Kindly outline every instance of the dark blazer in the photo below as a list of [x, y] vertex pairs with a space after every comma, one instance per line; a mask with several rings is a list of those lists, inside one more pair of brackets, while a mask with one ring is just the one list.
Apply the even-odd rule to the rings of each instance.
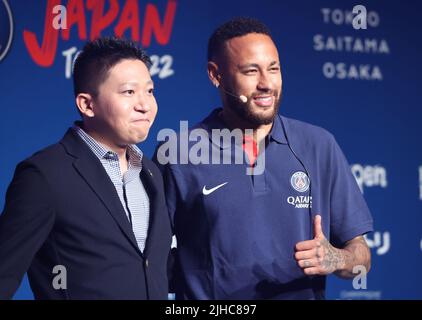
[[[140, 176], [150, 199], [150, 222], [144, 254], [139, 250], [129, 221], [122, 206], [115, 188], [99, 160], [73, 130], [69, 129], [61, 141], [37, 153], [17, 166], [13, 179], [7, 191], [5, 207], [0, 219], [0, 298], [11, 298], [18, 287], [25, 272], [28, 272], [29, 281], [36, 299], [167, 299], [168, 290], [167, 269], [167, 261], [171, 243], [171, 234], [169, 217], [165, 202], [162, 175], [156, 166], [144, 156], [142, 162], [143, 167]], [[54, 289], [53, 280], [64, 285], [63, 276], [66, 276], [66, 289]], [[66, 274], [60, 266], [53, 274], [53, 268], [58, 265], [65, 266]]]

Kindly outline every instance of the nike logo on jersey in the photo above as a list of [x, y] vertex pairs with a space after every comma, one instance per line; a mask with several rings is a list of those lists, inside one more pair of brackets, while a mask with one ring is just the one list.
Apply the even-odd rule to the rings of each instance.
[[225, 182], [210, 189], [207, 189], [205, 185], [204, 186], [202, 191], [203, 195], [208, 195], [220, 188], [228, 183], [229, 182]]

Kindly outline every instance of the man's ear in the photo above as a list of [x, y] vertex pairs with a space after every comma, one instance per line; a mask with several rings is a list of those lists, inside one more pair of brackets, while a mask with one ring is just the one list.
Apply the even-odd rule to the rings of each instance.
[[211, 80], [212, 84], [218, 88], [220, 85], [221, 77], [218, 65], [214, 62], [212, 61], [208, 61], [207, 68], [208, 75], [210, 80]]
[[93, 99], [91, 95], [87, 93], [79, 93], [76, 98], [76, 104], [81, 114], [89, 118], [93, 118], [95, 114], [94, 109], [94, 103]]

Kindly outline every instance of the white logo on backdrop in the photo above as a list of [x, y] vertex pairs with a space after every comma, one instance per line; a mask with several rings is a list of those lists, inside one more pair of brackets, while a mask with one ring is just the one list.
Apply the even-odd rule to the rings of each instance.
[[382, 233], [377, 231], [373, 233], [372, 238], [372, 239], [367, 235], [364, 236], [369, 248], [374, 249], [376, 248], [376, 251], [377, 255], [382, 255], [386, 254], [389, 250], [391, 245], [390, 234], [390, 232], [386, 231]]
[[[386, 39], [375, 37], [366, 33], [369, 28], [375, 29], [379, 27], [381, 22], [380, 14], [373, 10], [368, 10], [364, 5], [357, 5], [352, 8], [340, 9], [342, 8], [321, 8], [322, 20], [324, 24], [331, 25], [335, 34], [315, 34], [313, 38], [313, 46], [314, 50], [322, 54], [324, 52], [330, 53], [330, 59], [332, 59], [332, 53], [341, 53], [345, 52], [355, 54], [360, 57], [363, 55], [390, 55], [390, 48]], [[343, 55], [334, 62], [333, 60], [322, 63], [322, 71], [323, 75], [326, 79], [382, 81], [384, 77], [380, 65], [367, 63], [359, 59], [359, 63], [342, 60], [344, 58], [350, 59], [350, 55]], [[344, 34], [338, 33], [336, 29], [340, 29], [344, 29]]]
[[360, 164], [354, 164], [351, 166], [351, 170], [362, 193], [364, 193], [364, 187], [374, 187], [378, 186], [384, 188], [388, 186], [387, 176], [387, 172], [385, 168], [379, 165], [371, 166], [364, 166]]
[[419, 199], [422, 200], [422, 166], [420, 166], [419, 169]]

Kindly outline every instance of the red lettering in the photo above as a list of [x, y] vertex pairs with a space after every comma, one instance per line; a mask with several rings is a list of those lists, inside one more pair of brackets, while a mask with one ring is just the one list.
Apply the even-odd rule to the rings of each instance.
[[44, 31], [42, 44], [43, 45], [39, 46], [36, 35], [32, 32], [24, 29], [23, 35], [23, 39], [26, 47], [33, 61], [37, 64], [43, 67], [48, 67], [53, 64], [56, 53], [58, 41], [58, 30], [54, 29], [52, 25], [53, 19], [53, 10], [54, 6], [62, 4], [60, 0], [48, 0], [45, 17]]
[[67, 7], [67, 28], [62, 30], [62, 40], [68, 40], [70, 35], [70, 31], [73, 25], [76, 24], [78, 28], [78, 33], [79, 39], [87, 40], [87, 35], [85, 17], [84, 4], [82, 0], [69, 0]]
[[145, 14], [143, 31], [142, 40], [142, 46], [146, 47], [150, 46], [152, 34], [154, 33], [158, 44], [165, 45], [169, 42], [174, 20], [176, 10], [177, 2], [173, 0], [169, 0], [167, 6], [163, 25], [161, 25], [158, 10], [156, 6], [152, 4], [147, 5]]
[[115, 35], [121, 38], [127, 29], [131, 29], [131, 36], [132, 40], [139, 42], [139, 27], [140, 26], [139, 15], [138, 0], [128, 0], [125, 5], [119, 21], [117, 25], [114, 29]]
[[87, 8], [93, 11], [92, 16], [90, 35], [90, 39], [93, 40], [101, 36], [101, 31], [107, 27], [114, 21], [118, 14], [119, 10], [119, 5], [117, 0], [110, 0], [110, 7], [106, 14], [103, 14], [104, 10], [104, 0], [88, 0], [87, 4]]
[[[46, 9], [43, 35], [41, 45], [38, 41], [35, 33], [29, 30], [23, 30], [23, 40], [29, 54], [34, 62], [43, 67], [50, 67], [54, 62], [58, 44], [59, 31], [53, 27], [53, 20], [55, 17], [53, 13], [53, 8], [58, 5], [61, 5], [61, 0], [48, 0]], [[153, 4], [147, 4], [145, 12], [144, 23], [142, 34], [142, 46], [146, 47], [150, 46], [153, 35], [159, 45], [165, 45], [169, 42], [172, 31], [177, 5], [177, 0], [168, 0], [165, 13], [161, 21], [157, 6]], [[109, 6], [107, 11], [105, 11], [105, 0], [86, 0], [86, 9], [92, 11], [92, 16], [90, 34], [90, 39], [92, 40], [101, 36], [101, 32], [111, 25], [117, 18], [119, 14], [119, 0], [109, 0]], [[138, 0], [127, 0], [124, 5], [119, 19], [114, 29], [114, 34], [120, 38], [127, 32], [131, 33], [127, 36], [138, 43], [140, 40], [140, 28], [139, 7]], [[83, 0], [69, 0], [66, 7], [67, 11], [67, 28], [62, 30], [62, 40], [69, 40], [72, 27], [76, 26], [79, 39], [83, 40], [87, 40], [87, 25], [85, 9]]]

